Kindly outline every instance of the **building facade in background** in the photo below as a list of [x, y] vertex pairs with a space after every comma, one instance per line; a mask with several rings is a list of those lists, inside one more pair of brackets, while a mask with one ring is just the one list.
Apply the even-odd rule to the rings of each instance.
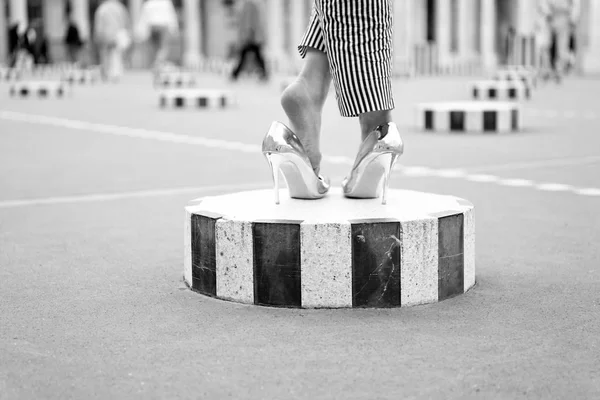
[[[395, 23], [394, 43], [396, 60], [395, 67], [399, 73], [409, 70], [423, 74], [454, 73], [458, 71], [470, 71], [474, 68], [491, 68], [504, 63], [534, 65], [536, 59], [535, 28], [538, 17], [537, 0], [393, 0]], [[170, 59], [176, 63], [193, 66], [205, 58], [227, 59], [235, 48], [237, 0], [174, 0], [181, 28], [180, 34], [172, 39]], [[89, 39], [93, 28], [93, 14], [101, 0], [0, 0], [0, 59], [6, 60], [8, 26], [18, 21], [26, 24], [37, 18], [41, 19], [50, 44], [50, 52], [54, 61], [66, 60], [66, 50], [63, 39], [67, 28], [66, 10], [70, 9], [83, 37], [87, 42], [84, 57], [92, 64], [97, 58], [95, 47]], [[266, 54], [272, 69], [289, 71], [297, 68], [300, 61], [296, 47], [306, 27], [314, 0], [261, 0], [267, 24], [268, 39]], [[600, 0], [581, 0], [581, 16], [577, 30], [578, 68], [583, 73], [600, 73]], [[150, 62], [149, 49], [143, 44], [135, 44], [129, 57], [131, 68], [146, 68]], [[144, 0], [123, 0], [135, 21]]]

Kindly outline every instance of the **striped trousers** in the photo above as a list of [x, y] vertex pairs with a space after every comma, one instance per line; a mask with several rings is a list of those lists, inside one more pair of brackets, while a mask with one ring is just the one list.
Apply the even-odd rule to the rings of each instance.
[[333, 82], [340, 114], [344, 117], [353, 117], [368, 112], [394, 109], [394, 104], [391, 81], [392, 71], [393, 49], [392, 41], [393, 33], [393, 23], [392, 0], [316, 0], [308, 27], [298, 47], [300, 54], [304, 59], [309, 47], [326, 53]]

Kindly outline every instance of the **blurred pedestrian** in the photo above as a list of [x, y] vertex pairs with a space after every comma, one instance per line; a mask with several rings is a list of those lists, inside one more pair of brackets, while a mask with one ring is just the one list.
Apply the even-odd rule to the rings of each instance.
[[67, 51], [67, 57], [70, 63], [79, 63], [79, 55], [84, 43], [82, 39], [77, 25], [70, 14], [68, 17], [68, 23], [64, 39]]
[[504, 65], [510, 65], [515, 63], [514, 56], [514, 50], [516, 38], [516, 31], [514, 27], [509, 23], [504, 23], [501, 27], [500, 32], [501, 44], [500, 48], [501, 62]]
[[124, 53], [130, 43], [130, 23], [128, 11], [124, 5], [118, 0], [102, 0], [94, 16], [94, 38], [99, 50], [100, 61], [102, 73], [105, 79], [113, 81], [118, 81], [124, 72]]
[[535, 51], [537, 57], [535, 61], [536, 66], [539, 72], [540, 77], [545, 80], [549, 79], [552, 74], [552, 71], [550, 54], [552, 39], [551, 31], [547, 19], [543, 17], [540, 17], [536, 19], [534, 27], [535, 43], [536, 48]]
[[580, 0], [540, 0], [539, 8], [541, 13], [548, 21], [551, 31], [552, 39], [551, 56], [553, 67], [553, 71], [557, 80], [559, 82], [567, 70], [569, 62], [569, 43], [572, 33], [576, 31], [577, 24], [579, 19], [580, 9]]
[[576, 67], [577, 53], [577, 31], [576, 26], [574, 23], [571, 27], [571, 30], [569, 40], [569, 47], [567, 65], [567, 73], [571, 71]]
[[169, 45], [170, 39], [178, 34], [179, 28], [179, 23], [177, 13], [171, 0], [147, 0], [143, 3], [140, 15], [135, 27], [136, 37], [139, 41], [144, 41], [149, 40], [152, 48], [152, 65], [155, 71], [159, 70], [167, 64], [169, 53]]
[[19, 51], [22, 49], [23, 41], [22, 35], [20, 31], [20, 26], [19, 22], [15, 22], [10, 25], [8, 32], [8, 39], [9, 67], [14, 68], [17, 62], [18, 56]]
[[264, 24], [261, 6], [256, 0], [242, 0], [241, 7], [238, 18], [238, 40], [237, 51], [239, 59], [237, 65], [232, 72], [231, 79], [236, 80], [247, 62], [248, 56], [252, 54], [260, 71], [260, 75], [263, 80], [268, 79], [268, 73], [262, 51], [265, 39]]
[[41, 19], [34, 19], [27, 29], [23, 37], [23, 47], [29, 54], [32, 57], [34, 65], [44, 64], [48, 64], [51, 62], [48, 49], [48, 41], [43, 29], [43, 24]]

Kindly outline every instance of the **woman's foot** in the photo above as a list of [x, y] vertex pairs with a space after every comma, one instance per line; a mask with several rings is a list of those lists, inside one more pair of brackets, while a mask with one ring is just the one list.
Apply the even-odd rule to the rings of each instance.
[[315, 174], [319, 174], [322, 155], [320, 151], [320, 139], [321, 111], [322, 105], [319, 100], [310, 94], [309, 87], [302, 77], [300, 77], [287, 87], [282, 94], [281, 100], [281, 104], [289, 119], [291, 129], [300, 140], [310, 161]]

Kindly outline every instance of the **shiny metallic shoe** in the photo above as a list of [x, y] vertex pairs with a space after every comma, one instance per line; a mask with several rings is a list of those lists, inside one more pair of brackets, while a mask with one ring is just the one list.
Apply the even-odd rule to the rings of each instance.
[[397, 159], [403, 152], [404, 146], [397, 127], [395, 123], [390, 122], [386, 124], [378, 126], [363, 142], [360, 147], [349, 177], [345, 178], [342, 184], [344, 195], [351, 198], [375, 198], [379, 197], [382, 191], [382, 204], [386, 205], [387, 197], [387, 191], [389, 184], [389, 175]]
[[291, 198], [304, 199], [318, 199], [324, 197], [330, 188], [330, 184], [327, 178], [320, 175], [316, 175], [302, 144], [296, 135], [286, 126], [280, 122], [274, 121], [271, 126], [263, 141], [262, 150], [271, 168], [274, 183], [275, 199], [275, 203], [279, 205], [279, 170], [281, 170], [288, 187]]

